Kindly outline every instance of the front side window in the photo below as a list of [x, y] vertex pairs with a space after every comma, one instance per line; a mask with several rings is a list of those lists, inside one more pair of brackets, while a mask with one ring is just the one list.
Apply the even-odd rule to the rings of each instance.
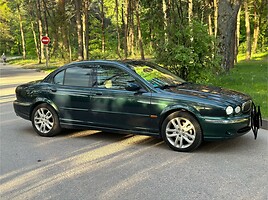
[[116, 89], [121, 90], [125, 90], [125, 88], [127, 85], [127, 84], [135, 81], [135, 79], [127, 73], [120, 69], [112, 66], [110, 66], [101, 65], [97, 67], [97, 82], [96, 87], [103, 88]]

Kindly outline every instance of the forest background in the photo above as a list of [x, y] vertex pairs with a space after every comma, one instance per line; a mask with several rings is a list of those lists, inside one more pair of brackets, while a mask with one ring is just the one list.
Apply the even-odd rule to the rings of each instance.
[[[127, 59], [131, 58], [152, 59], [168, 67], [184, 79], [198, 82], [205, 79], [209, 72], [216, 73], [222, 71], [229, 71], [237, 60], [238, 53], [246, 54], [246, 59], [250, 61], [252, 53], [268, 51], [268, 34], [267, 30], [268, 12], [268, 0], [0, 0], [0, 51], [10, 55], [23, 55], [23, 58], [37, 58], [39, 64], [43, 61], [46, 54], [51, 58], [57, 58], [69, 63], [73, 60], [104, 59]], [[42, 36], [48, 36], [52, 39], [50, 45], [42, 45], [41, 40]]]
[[[221, 85], [231, 84], [235, 86], [233, 79], [226, 79], [224, 75], [229, 74], [235, 63], [242, 58], [248, 61], [257, 55], [266, 55], [266, 60], [261, 63], [256, 62], [246, 66], [246, 70], [242, 69], [242, 74], [234, 74], [240, 81], [236, 85], [244, 85], [247, 90], [249, 87], [244, 84], [251, 80], [255, 92], [242, 89], [242, 91], [251, 93], [267, 111], [267, 72], [268, 32], [268, 0], [0, 0], [0, 52], [10, 56], [21, 54], [26, 63], [30, 59], [39, 64], [44, 63], [46, 55], [53, 67], [76, 60], [111, 59], [144, 59], [152, 60], [164, 66], [186, 80], [201, 83], [212, 82], [216, 80], [222, 80]], [[44, 36], [50, 36], [51, 42], [47, 45], [43, 45], [40, 39]], [[264, 114], [268, 115], [268, 111]]]

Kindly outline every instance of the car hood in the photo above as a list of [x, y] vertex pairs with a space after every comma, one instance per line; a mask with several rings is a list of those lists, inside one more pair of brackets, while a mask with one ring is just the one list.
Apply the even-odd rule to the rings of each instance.
[[218, 102], [225, 104], [225, 103], [232, 104], [241, 104], [246, 101], [250, 99], [251, 99], [251, 97], [247, 95], [240, 92], [235, 91], [221, 88], [221, 87], [210, 86], [197, 84], [189, 83], [185, 83], [172, 88], [167, 89], [166, 91], [178, 94], [190, 96], [200, 99], [200, 98], [203, 99], [210, 100]]

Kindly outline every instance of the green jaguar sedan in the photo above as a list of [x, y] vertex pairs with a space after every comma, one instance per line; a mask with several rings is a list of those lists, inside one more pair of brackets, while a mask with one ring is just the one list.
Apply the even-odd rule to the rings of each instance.
[[260, 112], [254, 105], [250, 96], [237, 92], [216, 87], [200, 85], [187, 82], [156, 64], [143, 61], [103, 61], [86, 61], [70, 63], [54, 71], [42, 80], [36, 81], [21, 85], [16, 88], [16, 99], [13, 104], [17, 115], [32, 122], [34, 130], [41, 136], [53, 136], [61, 132], [62, 128], [76, 128], [100, 130], [106, 131], [160, 136], [172, 150], [185, 152], [194, 150], [204, 141], [219, 140], [237, 137], [249, 132], [252, 127], [255, 134], [257, 134], [260, 118]]

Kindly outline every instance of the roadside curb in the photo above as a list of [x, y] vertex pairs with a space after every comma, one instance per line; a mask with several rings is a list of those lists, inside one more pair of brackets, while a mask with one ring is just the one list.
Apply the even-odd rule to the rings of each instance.
[[267, 130], [268, 130], [268, 120], [267, 119], [263, 119], [262, 121], [262, 125], [261, 128]]

